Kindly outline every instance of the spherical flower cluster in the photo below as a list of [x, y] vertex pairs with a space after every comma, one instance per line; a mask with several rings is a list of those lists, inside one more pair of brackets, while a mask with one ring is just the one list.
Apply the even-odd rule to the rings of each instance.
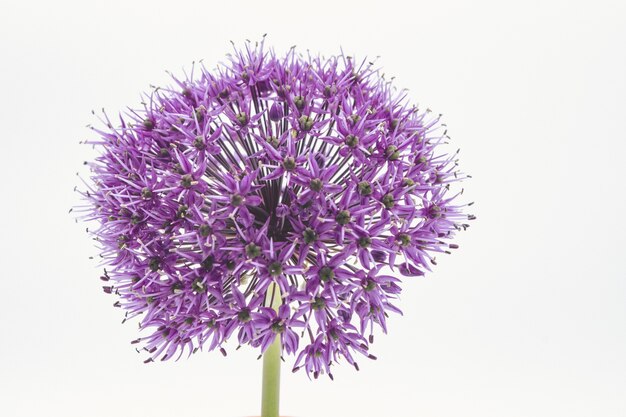
[[149, 354], [148, 360], [175, 358], [203, 350], [223, 349], [226, 342], [255, 347], [262, 352], [279, 336], [284, 354], [295, 355], [294, 371], [303, 367], [309, 375], [331, 374], [331, 365], [343, 358], [358, 369], [356, 353], [375, 358], [368, 352], [376, 326], [386, 333], [388, 312], [401, 312], [394, 303], [401, 290], [399, 276], [420, 276], [435, 262], [434, 256], [457, 246], [445, 242], [470, 218], [449, 190], [450, 184], [463, 178], [456, 170], [455, 156], [439, 150], [447, 138], [436, 116], [409, 106], [402, 91], [398, 93], [371, 64], [342, 55], [326, 59], [300, 56], [292, 50], [280, 58], [260, 44], [248, 45], [212, 72], [196, 66], [191, 74], [171, 88], [158, 88], [146, 96], [143, 109], [131, 111], [116, 125], [104, 114], [105, 130], [95, 129], [99, 138], [90, 141], [101, 153], [89, 164], [93, 179], [83, 193], [88, 200], [87, 218], [100, 224], [94, 232], [105, 266], [105, 291], [119, 296], [116, 306], [125, 308], [127, 318], [140, 316], [141, 338], [136, 340]]

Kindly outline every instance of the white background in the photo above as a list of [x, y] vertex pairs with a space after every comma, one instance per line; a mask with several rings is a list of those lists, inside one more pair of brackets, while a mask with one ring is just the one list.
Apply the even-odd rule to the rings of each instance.
[[388, 75], [396, 75], [397, 86], [409, 88], [411, 100], [444, 115], [454, 145], [461, 148], [461, 167], [475, 178], [464, 185], [478, 219], [458, 240], [462, 248], [440, 261], [433, 275], [405, 282], [401, 305], [406, 315], [392, 318], [389, 335], [377, 337], [373, 350], [379, 361], [362, 360], [360, 373], [345, 365], [335, 371], [336, 380], [309, 381], [303, 373], [283, 372], [282, 414], [297, 416], [413, 417], [626, 416], [626, 325], [624, 153], [626, 149], [626, 8], [623, 1], [419, 2], [316, 1], [304, 2], [66, 1], [0, 3], [0, 199], [0, 416], [193, 416], [232, 417], [259, 414], [261, 362], [246, 348], [224, 358], [218, 353], [198, 355], [189, 360], [145, 365], [128, 342], [136, 336], [136, 323], [121, 325], [121, 311], [110, 306], [115, 299], [101, 292], [92, 243], [67, 210], [79, 201], [73, 190], [84, 159], [94, 155], [78, 142], [92, 134], [85, 126], [96, 121], [89, 111], [105, 107], [111, 114], [140, 102], [139, 94], [153, 85], [170, 83], [164, 69], [180, 75], [200, 58], [211, 68], [232, 49], [228, 41], [258, 40], [268, 32], [267, 43], [283, 54], [294, 43], [300, 50], [378, 56]]

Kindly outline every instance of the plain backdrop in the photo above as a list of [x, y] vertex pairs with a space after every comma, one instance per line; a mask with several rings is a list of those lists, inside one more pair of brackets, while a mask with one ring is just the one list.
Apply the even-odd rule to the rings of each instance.
[[93, 135], [85, 126], [97, 122], [90, 110], [107, 109], [111, 114], [139, 104], [141, 91], [171, 82], [165, 70], [181, 75], [200, 59], [211, 69], [231, 50], [230, 39], [240, 46], [267, 33], [267, 42], [281, 54], [294, 44], [301, 51], [375, 56], [399, 88], [408, 88], [411, 101], [443, 115], [454, 147], [460, 147], [461, 168], [474, 176], [464, 186], [478, 220], [457, 239], [461, 249], [442, 259], [429, 277], [405, 280], [401, 304], [405, 314], [391, 318], [389, 335], [379, 335], [372, 349], [379, 361], [362, 360], [360, 373], [347, 365], [336, 369], [335, 380], [309, 381], [304, 373], [289, 373], [293, 357], [283, 371], [282, 414], [300, 417], [409, 417], [626, 416], [626, 323], [624, 154], [626, 150], [626, 7], [624, 1], [405, 1], [255, 1], [194, 2], [188, 1], [1, 1], [0, 6], [0, 320], [0, 415], [6, 417], [179, 416], [237, 417], [259, 413], [261, 364], [252, 350], [242, 349], [224, 358], [218, 353], [197, 355], [187, 360], [146, 365], [128, 342], [137, 336], [136, 321], [122, 325], [122, 312], [111, 307], [115, 299], [102, 293], [92, 240], [67, 210], [80, 202], [73, 189], [92, 150], [78, 142]]

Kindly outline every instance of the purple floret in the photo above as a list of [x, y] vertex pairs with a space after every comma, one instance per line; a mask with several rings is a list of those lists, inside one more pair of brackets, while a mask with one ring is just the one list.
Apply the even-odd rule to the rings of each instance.
[[[149, 354], [147, 361], [175, 358], [201, 350], [223, 350], [228, 339], [237, 346], [246, 344], [263, 351], [280, 336], [284, 354], [295, 355], [294, 370], [302, 368], [316, 377], [322, 373], [331, 375], [331, 365], [343, 358], [358, 369], [356, 355], [376, 359], [369, 352], [375, 327], [387, 333], [388, 312], [401, 313], [395, 303], [405, 276], [422, 276], [435, 262], [435, 256], [458, 246], [448, 243], [456, 231], [466, 229], [468, 217], [449, 185], [466, 177], [457, 171], [456, 154], [448, 155], [441, 147], [448, 139], [436, 116], [408, 104], [405, 91], [396, 92], [373, 65], [343, 55], [325, 58], [298, 55], [293, 49], [282, 58], [263, 48], [263, 43], [236, 51], [229, 62], [212, 71], [196, 67], [186, 79], [174, 79], [175, 87], [156, 89], [146, 97], [143, 109], [131, 111], [116, 124], [105, 115], [106, 130], [96, 130], [100, 138], [90, 141], [101, 153], [90, 165], [93, 181], [83, 193], [88, 202], [86, 218], [100, 223], [94, 233], [101, 250], [107, 284], [105, 291], [118, 297], [116, 305], [126, 309], [126, 318], [139, 316], [142, 337], [136, 340]], [[280, 310], [270, 308], [273, 297], [282, 297]]]

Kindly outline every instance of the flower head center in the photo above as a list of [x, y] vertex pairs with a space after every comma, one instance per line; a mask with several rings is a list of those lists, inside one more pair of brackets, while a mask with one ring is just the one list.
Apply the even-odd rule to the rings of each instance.
[[358, 146], [359, 142], [359, 138], [356, 136], [352, 134], [348, 134], [345, 139], [345, 143], [348, 147], [352, 148], [356, 148]]
[[319, 178], [315, 178], [311, 180], [309, 184], [311, 190], [315, 192], [318, 192], [322, 190], [323, 186], [323, 182]]
[[310, 244], [316, 241], [318, 237], [316, 231], [311, 228], [306, 228], [303, 233], [303, 239], [306, 244]]
[[389, 194], [385, 194], [382, 199], [382, 202], [385, 207], [385, 208], [390, 209], [394, 207], [395, 206], [395, 202], [394, 197], [392, 194], [388, 193]]
[[281, 319], [277, 319], [272, 322], [270, 328], [274, 333], [279, 334], [284, 332], [286, 328], [285, 324]]
[[181, 177], [181, 186], [186, 189], [192, 188], [191, 187], [193, 183], [193, 178], [190, 174], [186, 174]]
[[244, 197], [242, 195], [238, 194], [233, 194], [230, 199], [230, 202], [233, 207], [238, 207], [242, 205], [244, 201]]
[[324, 299], [320, 297], [315, 297], [312, 303], [311, 304], [311, 308], [314, 310], [319, 311], [325, 308], [326, 307], [326, 303]]
[[204, 137], [200, 136], [198, 136], [194, 139], [193, 144], [193, 146], [198, 150], [204, 150], [206, 147]]
[[351, 215], [349, 211], [347, 210], [342, 210], [336, 215], [335, 219], [339, 225], [344, 225], [348, 224], [351, 220]]
[[208, 255], [201, 263], [201, 268], [208, 272], [212, 270], [214, 265], [215, 259], [212, 255]]
[[155, 272], [159, 270], [161, 266], [161, 260], [157, 257], [152, 257], [149, 261], [149, 269], [153, 272]]
[[371, 246], [371, 242], [372, 242], [371, 238], [367, 237], [362, 237], [358, 239], [358, 246], [362, 248], [367, 248]]
[[198, 229], [198, 234], [199, 232], [200, 236], [205, 238], [209, 236], [212, 232], [212, 227], [206, 224], [202, 224]]
[[442, 213], [441, 214], [441, 209], [439, 206], [435, 205], [434, 205], [430, 207], [429, 212], [429, 216], [431, 219], [435, 219], [441, 217]]
[[280, 141], [278, 137], [274, 136], [268, 136], [266, 140], [269, 144], [271, 144], [275, 149], [280, 143]]
[[365, 291], [371, 291], [375, 289], [376, 287], [376, 282], [371, 279], [367, 279], [367, 280], [364, 286], [363, 287]]
[[250, 311], [248, 307], [244, 308], [237, 313], [237, 317], [240, 322], [245, 323], [250, 321], [251, 319]]
[[188, 206], [183, 204], [178, 207], [176, 215], [177, 218], [182, 219], [186, 218], [188, 214], [188, 210], [189, 208]]
[[389, 160], [394, 161], [398, 159], [399, 159], [400, 155], [398, 148], [394, 145], [389, 145], [385, 150], [385, 155]]
[[302, 116], [297, 120], [299, 121], [299, 125], [301, 130], [307, 132], [311, 130], [314, 124], [314, 120], [311, 117], [307, 116]]
[[206, 288], [204, 283], [199, 279], [197, 279], [193, 281], [192, 286], [192, 290], [197, 293], [201, 293], [205, 292]]
[[299, 111], [303, 110], [305, 105], [305, 100], [303, 96], [296, 96], [294, 99], [294, 104]]
[[246, 113], [242, 112], [241, 112], [236, 115], [236, 118], [238, 122], [241, 126], [245, 126], [248, 122], [248, 116]]
[[142, 189], [141, 194], [142, 198], [147, 200], [152, 198], [153, 194], [151, 190], [147, 187], [146, 187]]
[[245, 246], [245, 251], [248, 258], [253, 259], [261, 255], [261, 248], [254, 243], [250, 243]]
[[268, 267], [268, 271], [271, 276], [276, 277], [280, 276], [283, 272], [283, 268], [281, 263], [277, 261], [273, 261]]
[[358, 183], [357, 190], [359, 194], [363, 196], [367, 196], [371, 195], [373, 191], [372, 188], [371, 184], [367, 181], [362, 181]]
[[283, 167], [286, 171], [290, 172], [295, 170], [296, 166], [296, 162], [294, 157], [288, 156], [289, 157], [285, 157], [283, 161]]
[[335, 276], [333, 269], [328, 266], [324, 266], [319, 270], [318, 275], [319, 279], [323, 282], [327, 282], [333, 279]]
[[149, 119], [145, 119], [143, 122], [143, 125], [146, 130], [150, 131], [154, 129], [155, 125], [153, 121]]
[[411, 242], [411, 238], [408, 234], [404, 233], [401, 233], [396, 236], [397, 241], [399, 242], [401, 246], [408, 246]]

